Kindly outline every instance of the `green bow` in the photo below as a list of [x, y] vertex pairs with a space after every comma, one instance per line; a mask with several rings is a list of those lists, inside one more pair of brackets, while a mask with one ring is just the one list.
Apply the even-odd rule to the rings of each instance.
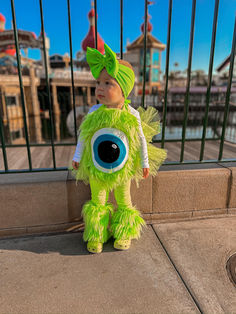
[[90, 67], [92, 74], [96, 79], [99, 77], [100, 73], [104, 67], [105, 67], [109, 75], [115, 78], [118, 72], [118, 68], [119, 64], [116, 58], [116, 54], [105, 44], [104, 45], [105, 51], [105, 55], [102, 55], [98, 50], [88, 47], [87, 48], [87, 53], [86, 55], [87, 61]]
[[133, 70], [126, 66], [122, 64], [120, 64], [116, 58], [116, 54], [105, 44], [104, 45], [105, 51], [105, 55], [103, 55], [96, 49], [88, 47], [87, 48], [86, 58], [92, 73], [92, 74], [96, 80], [99, 77], [100, 73], [104, 67], [110, 76], [116, 79], [122, 90], [125, 98], [127, 98], [132, 89], [134, 85], [135, 77]]

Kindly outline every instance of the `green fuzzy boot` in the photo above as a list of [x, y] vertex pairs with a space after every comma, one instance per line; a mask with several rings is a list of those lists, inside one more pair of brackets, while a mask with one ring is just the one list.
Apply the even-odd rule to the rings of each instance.
[[143, 219], [140, 215], [139, 211], [133, 207], [126, 207], [122, 206], [124, 207], [118, 207], [116, 212], [113, 215], [111, 221], [111, 229], [114, 239], [115, 237], [114, 248], [121, 250], [126, 250], [130, 247], [131, 241], [131, 239], [137, 239], [140, 237], [140, 233], [142, 226], [146, 225], [145, 221]]
[[83, 235], [83, 240], [88, 241], [87, 246], [88, 251], [92, 253], [99, 253], [102, 251], [103, 245], [109, 238], [111, 234], [108, 227], [109, 223], [110, 215], [113, 211], [113, 205], [109, 203], [104, 204], [106, 205], [97, 204], [91, 200], [84, 204], [82, 211], [82, 215], [85, 223], [85, 229]]

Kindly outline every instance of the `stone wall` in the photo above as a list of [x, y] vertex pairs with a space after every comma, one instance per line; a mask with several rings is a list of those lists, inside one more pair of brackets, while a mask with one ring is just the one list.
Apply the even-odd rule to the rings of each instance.
[[[214, 164], [162, 166], [156, 177], [140, 181], [138, 189], [134, 181], [131, 186], [132, 203], [140, 210], [147, 223], [167, 222], [190, 219], [195, 219], [213, 217], [224, 217], [228, 215], [236, 215], [236, 166], [234, 162]], [[40, 172], [12, 174], [1, 174], [0, 179], [0, 236], [12, 236], [47, 232], [64, 231], [82, 221], [81, 212], [84, 202], [90, 199], [90, 188], [82, 182], [76, 184], [74, 179], [68, 171], [50, 171], [46, 172]], [[114, 205], [116, 204], [113, 193], [108, 198]]]

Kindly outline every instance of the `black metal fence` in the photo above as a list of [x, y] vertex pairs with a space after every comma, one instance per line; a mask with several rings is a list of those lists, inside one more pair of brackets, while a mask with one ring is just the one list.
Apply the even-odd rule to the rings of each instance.
[[[210, 56], [207, 85], [205, 89], [204, 100], [201, 106], [195, 104], [191, 97], [191, 82], [192, 62], [196, 6], [196, 0], [192, 0], [192, 7], [188, 61], [186, 87], [180, 99], [175, 100], [175, 106], [172, 106], [173, 100], [169, 98], [175, 95], [168, 89], [169, 73], [169, 67], [171, 36], [172, 8], [173, 0], [169, 0], [167, 38], [165, 72], [165, 87], [162, 95], [154, 95], [150, 103], [156, 107], [160, 111], [162, 126], [162, 132], [160, 137], [153, 140], [161, 143], [161, 147], [164, 148], [167, 141], [181, 141], [181, 151], [179, 161], [165, 163], [168, 164], [216, 162], [236, 161], [236, 157], [229, 160], [222, 159], [224, 144], [226, 139], [235, 142], [236, 116], [235, 102], [230, 99], [233, 74], [236, 40], [236, 23], [235, 21], [230, 58], [230, 64], [227, 85], [217, 100], [212, 92], [212, 78], [216, 35], [219, 6], [219, 0], [215, 0]], [[44, 18], [42, 0], [39, 0], [40, 10], [42, 41], [44, 54], [45, 88], [38, 92], [38, 98], [42, 111], [41, 113], [42, 131], [45, 143], [41, 144], [30, 143], [29, 136], [29, 123], [27, 123], [26, 106], [26, 98], [22, 75], [22, 70], [15, 12], [14, 0], [10, 0], [12, 13], [20, 91], [21, 98], [22, 118], [23, 122], [22, 129], [26, 144], [12, 145], [4, 115], [0, 105], [0, 133], [2, 156], [3, 156], [4, 170], [0, 170], [0, 173], [44, 171], [57, 170], [65, 170], [67, 165], [64, 167], [58, 167], [56, 163], [55, 152], [55, 146], [75, 145], [77, 141], [76, 97], [82, 97], [86, 100], [86, 95], [75, 87], [74, 77], [71, 23], [70, 0], [67, 0], [68, 16], [68, 32], [70, 48], [70, 63], [72, 98], [69, 89], [59, 91], [58, 96], [58, 102], [61, 109], [61, 115], [60, 132], [62, 135], [62, 139], [73, 139], [70, 141], [57, 141], [56, 137], [55, 114], [52, 104], [52, 97], [46, 53], [45, 41]], [[184, 160], [185, 142], [192, 139], [188, 137], [188, 127], [201, 127], [199, 135], [195, 140], [201, 141], [201, 148], [198, 161], [191, 161]], [[43, 168], [37, 169], [32, 167], [32, 158], [30, 148], [34, 146], [47, 146], [51, 147], [53, 166], [49, 168]], [[18, 170], [9, 168], [6, 148], [11, 147], [23, 147], [27, 148], [28, 169]], [[220, 147], [217, 160], [203, 160], [206, 139], [215, 139], [220, 140]], [[144, 6], [145, 20], [144, 25], [143, 68], [143, 74], [146, 70], [148, 1], [144, 0]], [[73, 138], [68, 132], [66, 125], [66, 120], [71, 101], [73, 110], [74, 119]], [[123, 58], [123, 0], [120, 0], [120, 57]], [[145, 89], [146, 81], [143, 79], [143, 92], [139, 103], [144, 107], [149, 106], [148, 96], [145, 95]], [[174, 139], [165, 137], [171, 127], [177, 128], [181, 133]], [[97, 0], [94, 1], [95, 17], [95, 45], [97, 48]], [[209, 138], [209, 128], [213, 132]], [[132, 102], [137, 105], [138, 99]]]

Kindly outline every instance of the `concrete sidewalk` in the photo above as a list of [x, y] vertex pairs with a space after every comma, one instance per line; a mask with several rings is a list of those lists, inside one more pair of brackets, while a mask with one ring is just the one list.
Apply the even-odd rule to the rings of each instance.
[[0, 240], [0, 314], [42, 314], [70, 314], [99, 313], [104, 314], [123, 313], [127, 314], [138, 313], [142, 314], [195, 313], [224, 313], [231, 314], [236, 313], [236, 289], [227, 276], [225, 265], [228, 257], [236, 251], [236, 216], [227, 218], [189, 221], [148, 226], [138, 241], [134, 240], [129, 251], [115, 251], [112, 240], [105, 244], [103, 253], [96, 255], [88, 253], [81, 233], [35, 236]]

